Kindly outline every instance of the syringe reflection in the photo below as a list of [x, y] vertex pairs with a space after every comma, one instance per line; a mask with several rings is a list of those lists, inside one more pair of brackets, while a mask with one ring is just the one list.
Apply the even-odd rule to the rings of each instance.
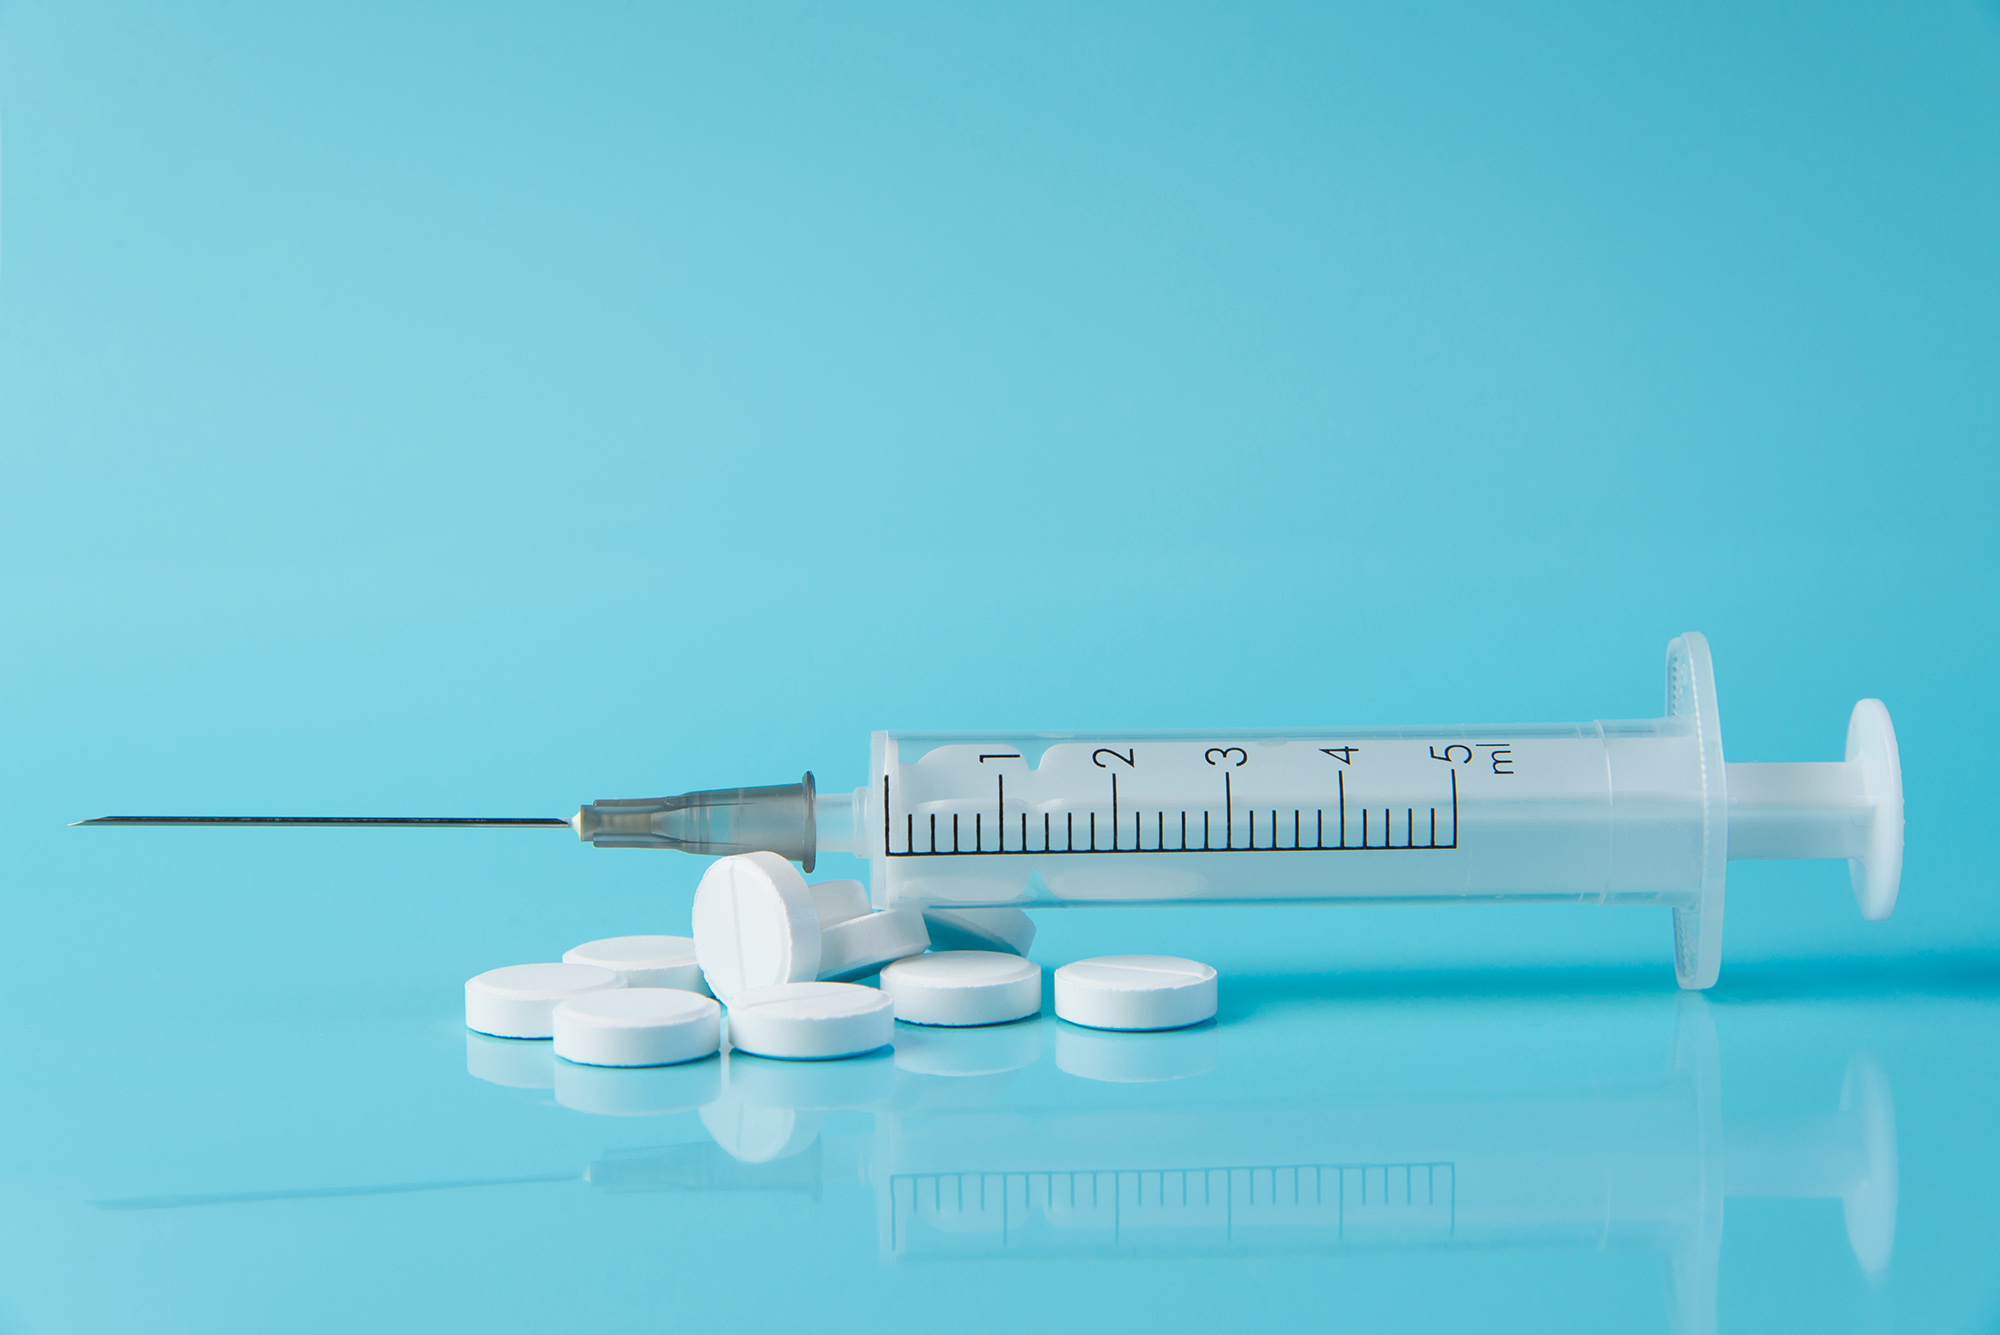
[[[894, 1263], [1003, 1258], [1546, 1248], [1655, 1250], [1669, 1259], [1679, 1328], [1711, 1329], [1727, 1197], [1838, 1199], [1855, 1261], [1869, 1275], [1887, 1268], [1896, 1223], [1897, 1171], [1893, 1104], [1886, 1075], [1867, 1054], [1850, 1056], [1836, 1102], [1829, 1072], [1828, 1111], [1786, 1118], [1723, 1118], [1720, 1049], [1705, 1000], [1681, 1000], [1670, 1050], [1657, 1075], [1500, 1097], [1459, 1096], [1286, 1106], [1203, 1106], [1194, 1080], [1152, 1108], [1121, 1105], [1098, 1110], [1016, 1092], [1015, 1075], [1046, 1061], [1068, 1075], [1115, 1085], [1181, 1080], [1209, 1072], [1227, 1035], [1213, 1026], [1169, 1035], [1103, 1034], [1045, 1021], [974, 1031], [899, 1030], [897, 1054], [857, 1063], [797, 1064], [733, 1058], [714, 1072], [716, 1095], [700, 1112], [719, 1146], [776, 1182], [791, 1180], [793, 1158], [819, 1150], [822, 1182], [865, 1182], [872, 1188], [881, 1256]], [[603, 1111], [613, 1075], [550, 1062], [549, 1083], [566, 1106]], [[826, 1113], [846, 1109], [872, 1114], [871, 1137], [813, 1136]]]
[[[772, 1192], [819, 1197], [831, 1187], [869, 1191], [882, 1259], [899, 1264], [986, 1258], [1204, 1256], [1518, 1248], [1645, 1249], [1669, 1259], [1679, 1328], [1712, 1328], [1726, 1198], [1762, 1196], [1840, 1200], [1855, 1261], [1870, 1275], [1887, 1267], [1895, 1229], [1898, 1159], [1891, 1091], [1882, 1069], [1863, 1053], [1849, 1058], [1836, 1103], [1829, 1071], [1825, 1111], [1781, 1119], [1722, 1118], [1722, 1063], [1706, 1001], [1681, 999], [1670, 1049], [1656, 1075], [1534, 1088], [1508, 1095], [1454, 1094], [1266, 1106], [1223, 1081], [1205, 1080], [1233, 1035], [1213, 1027], [1156, 1035], [1099, 1034], [1044, 1019], [979, 1031], [899, 1029], [896, 1051], [839, 1063], [783, 1063], [739, 1056], [653, 1071], [601, 1070], [555, 1061], [547, 1045], [467, 1036], [471, 1074], [593, 1115], [697, 1118], [706, 1135], [690, 1143], [609, 1153], [582, 1167], [537, 1176], [104, 1202], [133, 1209], [574, 1181], [607, 1192]], [[1157, 1100], [1129, 1087], [1150, 1082], [1164, 1082]]]
[[[1895, 1228], [1897, 1169], [1893, 1105], [1886, 1076], [1871, 1057], [1851, 1056], [1836, 1111], [1786, 1118], [1723, 1119], [1718, 1041], [1704, 1000], [1681, 1002], [1670, 1060], [1658, 1076], [1503, 1098], [1389, 1099], [1323, 1106], [1052, 1112], [990, 1108], [890, 1110], [876, 1115], [877, 1223], [884, 1255], [901, 1261], [1066, 1255], [1141, 1256], [1403, 1249], [1642, 1248], [1668, 1256], [1681, 1329], [1709, 1329], [1713, 1321], [1725, 1197], [1837, 1198], [1842, 1204], [1851, 1249], [1863, 1271], [1879, 1275], [1887, 1266]], [[1058, 1041], [1092, 1043], [1091, 1061], [1113, 1062], [1142, 1036], [1095, 1035], [1061, 1026]], [[1185, 1055], [1192, 1067], [1203, 1065], [1202, 1035], [1191, 1033]]]

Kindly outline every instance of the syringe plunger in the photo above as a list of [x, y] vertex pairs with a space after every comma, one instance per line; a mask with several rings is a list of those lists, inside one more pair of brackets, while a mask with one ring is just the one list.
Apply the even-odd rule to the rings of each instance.
[[1899, 757], [1889, 714], [1880, 699], [1863, 699], [1851, 714], [1844, 762], [1734, 763], [1725, 765], [1728, 806], [1727, 855], [1729, 860], [1848, 858], [1854, 891], [1864, 919], [1885, 920], [1893, 910], [1900, 878], [1903, 826]]

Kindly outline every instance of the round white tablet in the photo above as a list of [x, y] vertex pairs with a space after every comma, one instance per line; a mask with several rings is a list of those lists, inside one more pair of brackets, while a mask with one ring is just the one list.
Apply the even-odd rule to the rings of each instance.
[[847, 981], [869, 976], [891, 962], [924, 952], [931, 944], [922, 913], [914, 910], [890, 910], [868, 914], [829, 926], [821, 932], [819, 978], [831, 981]]
[[612, 969], [625, 977], [627, 988], [672, 988], [704, 994], [709, 993], [696, 957], [693, 938], [664, 935], [639, 935], [601, 939], [585, 943], [563, 953], [563, 962], [586, 964]]
[[822, 928], [870, 913], [871, 906], [866, 888], [857, 880], [833, 880], [809, 884], [808, 890], [813, 900], [817, 916]]
[[877, 989], [837, 982], [799, 982], [746, 990], [736, 995], [729, 1007], [729, 1038], [733, 1047], [756, 1055], [792, 1059], [832, 1059], [872, 1051], [893, 1041], [894, 1016], [891, 1000]]
[[1038, 1013], [1042, 1003], [1041, 967], [1016, 955], [989, 951], [946, 951], [912, 956], [894, 962], [882, 970], [880, 989], [891, 997], [897, 1019], [913, 1024], [944, 1026], [972, 1026], [1005, 1023]]
[[693, 901], [693, 935], [698, 961], [712, 994], [726, 1003], [746, 989], [815, 979], [820, 967], [820, 925], [805, 881], [795, 866], [772, 852], [758, 852], [720, 858], [703, 876]]
[[541, 963], [502, 967], [476, 976], [465, 983], [466, 1026], [478, 1032], [508, 1038], [549, 1038], [553, 1032], [553, 1010], [563, 1001], [592, 992], [622, 988], [623, 977], [614, 971], [587, 965], [563, 963]]
[[1061, 966], [1054, 975], [1054, 1009], [1060, 1018], [1085, 1027], [1116, 1030], [1159, 1030], [1188, 1026], [1213, 1018], [1217, 1009], [1217, 973], [1212, 967], [1184, 958], [1148, 955], [1125, 955], [1088, 959]]
[[1025, 956], [1033, 942], [1036, 930], [1033, 920], [1021, 909], [1009, 907], [975, 908], [933, 908], [923, 910], [934, 949], [942, 951], [972, 950], [999, 951]]
[[670, 1065], [716, 1054], [720, 1043], [720, 1005], [710, 997], [679, 989], [628, 987], [574, 998], [555, 1007], [553, 1022], [555, 1055], [578, 1064], [612, 1067], [640, 1067]]

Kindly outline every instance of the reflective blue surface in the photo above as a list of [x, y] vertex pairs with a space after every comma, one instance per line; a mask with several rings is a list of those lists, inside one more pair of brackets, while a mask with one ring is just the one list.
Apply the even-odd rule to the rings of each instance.
[[[1991, 3], [1658, 6], [1246, 5], [265, 6], [18, 1], [0, 6], [0, 986], [11, 1021], [0, 1095], [0, 1331], [79, 1332], [1025, 1329], [1655, 1331], [1982, 1331], [2000, 1321], [1995, 1124], [2000, 922], [1991, 869], [2000, 638], [2000, 10]], [[810, 767], [824, 792], [866, 784], [869, 730], [1276, 728], [1654, 717], [1666, 641], [1688, 629], [1710, 637], [1728, 761], [1835, 759], [1856, 698], [1887, 701], [1905, 765], [1909, 849], [1895, 916], [1864, 923], [1838, 863], [1732, 865], [1720, 987], [1704, 1001], [1676, 995], [1666, 912], [1581, 907], [1069, 910], [1038, 915], [1043, 962], [1139, 951], [1194, 956], [1222, 971], [1217, 1025], [1144, 1041], [1036, 1024], [980, 1035], [905, 1034], [897, 1054], [824, 1069], [741, 1062], [659, 1074], [579, 1072], [460, 1027], [461, 980], [611, 934], [685, 931], [699, 859], [582, 848], [560, 833], [69, 830], [76, 818], [122, 813], [562, 816], [586, 800], [793, 781]]]
[[[895, 1051], [837, 1063], [789, 1063], [733, 1056], [645, 1071], [582, 1068], [554, 1059], [549, 1046], [466, 1033], [446, 1005], [376, 1006], [345, 1027], [272, 1005], [261, 1015], [165, 1015], [132, 1027], [41, 1098], [41, 1116], [15, 1123], [6, 1201], [8, 1294], [17, 1327], [33, 1331], [657, 1327], [689, 1323], [866, 1331], [941, 1318], [978, 1330], [1146, 1322], [1177, 1330], [1239, 1328], [1245, 1321], [1439, 1329], [1634, 1330], [1975, 1330], [2000, 1314], [1990, 1263], [2000, 1231], [1989, 1204], [2000, 1183], [1990, 1110], [2000, 1093], [1994, 976], [1905, 969], [1860, 986], [1801, 970], [1763, 969], [1709, 999], [1608, 970], [1539, 978], [1470, 973], [1330, 979], [1227, 974], [1218, 1022], [1166, 1035], [1099, 1034], [1046, 1017], [981, 1031], [899, 1029]], [[128, 1015], [129, 991], [100, 989], [61, 1008], [70, 1021]]]

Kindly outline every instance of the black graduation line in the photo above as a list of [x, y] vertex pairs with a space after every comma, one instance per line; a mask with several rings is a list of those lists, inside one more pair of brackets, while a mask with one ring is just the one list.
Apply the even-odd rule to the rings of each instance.
[[[1250, 812], [1247, 851], [1452, 851], [1458, 848], [1459, 814], [1455, 767], [1450, 772], [1450, 838], [1441, 844], [1438, 838], [1438, 807], [1429, 807], [1430, 835], [1427, 844], [1417, 845], [1414, 838], [1414, 807], [1406, 808], [1406, 842], [1401, 846], [1393, 842], [1393, 809], [1384, 809], [1384, 842], [1378, 846], [1369, 842], [1369, 809], [1363, 809], [1359, 844], [1346, 843], [1344, 773], [1336, 775], [1337, 816], [1335, 845], [1324, 844], [1324, 808], [1316, 809], [1316, 837], [1313, 846], [1303, 844], [1302, 807], [1294, 810], [1294, 843], [1288, 847], [1278, 843], [1276, 808], [1272, 812], [1272, 840], [1260, 849], [1254, 841], [1255, 811]], [[1090, 847], [1075, 848], [1074, 812], [1066, 813], [1066, 849], [1053, 849], [1052, 813], [1044, 812], [1044, 847], [1039, 850], [1028, 848], [1027, 811], [1021, 812], [1021, 846], [1011, 851], [1005, 848], [1004, 777], [996, 781], [999, 854], [1016, 855], [1110, 854], [1145, 850], [1143, 844], [1143, 813], [1134, 813], [1134, 846], [1125, 850], [1119, 834], [1117, 778], [1113, 776], [1113, 847], [1097, 848], [1095, 812], [1089, 813]], [[893, 790], [890, 775], [883, 775], [884, 849], [886, 857], [990, 855], [983, 847], [983, 813], [975, 812], [975, 849], [962, 849], [958, 814], [953, 813], [953, 846], [949, 851], [938, 847], [937, 813], [929, 813], [930, 850], [915, 850], [914, 812], [905, 812], [905, 848], [900, 852], [889, 846], [893, 829]], [[1179, 848], [1165, 848], [1165, 809], [1156, 812], [1156, 852], [1237, 852], [1233, 838], [1233, 777], [1225, 771], [1225, 844], [1219, 849], [1212, 844], [1212, 812], [1203, 809], [1203, 846], [1194, 849], [1188, 842], [1188, 809], [1180, 811], [1181, 835]]]

